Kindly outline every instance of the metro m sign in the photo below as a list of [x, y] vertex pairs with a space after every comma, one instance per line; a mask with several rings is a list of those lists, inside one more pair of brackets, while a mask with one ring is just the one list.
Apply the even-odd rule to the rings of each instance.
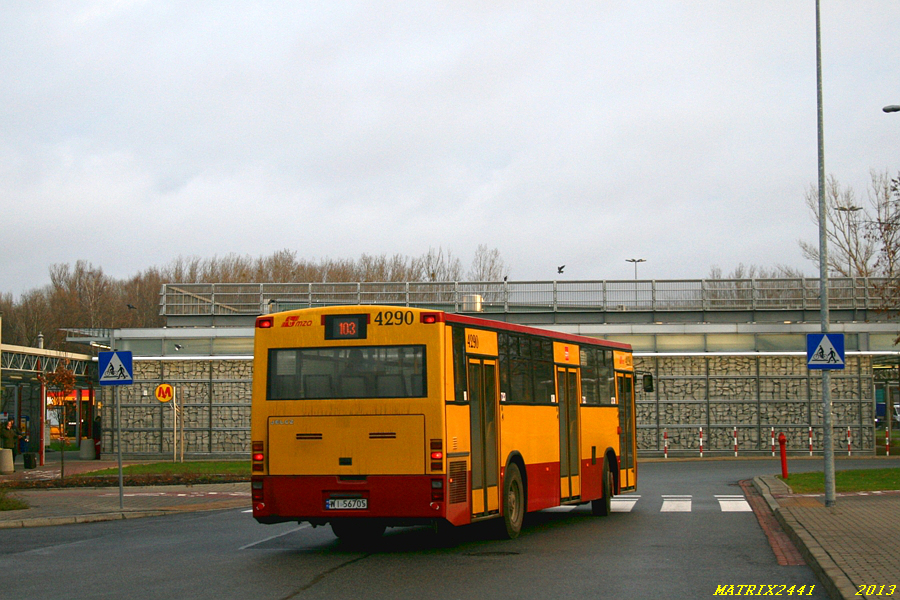
[[170, 401], [174, 399], [174, 389], [172, 385], [166, 383], [162, 383], [156, 387], [155, 392], [155, 396], [159, 402], [166, 402]]

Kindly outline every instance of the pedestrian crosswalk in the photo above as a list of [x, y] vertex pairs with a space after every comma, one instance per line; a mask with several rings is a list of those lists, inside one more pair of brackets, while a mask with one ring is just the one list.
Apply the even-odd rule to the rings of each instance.
[[[693, 495], [662, 495], [662, 503], [659, 512], [694, 512]], [[743, 495], [714, 495], [715, 499], [721, 512], [752, 512], [752, 508]], [[611, 507], [613, 512], [631, 512], [641, 499], [641, 495], [625, 495], [627, 496], [616, 497], [611, 500]]]
[[[660, 496], [644, 497], [638, 494], [628, 494], [611, 498], [611, 512], [631, 512], [640, 504], [641, 509], [670, 513], [685, 513], [707, 511], [713, 510], [717, 512], [727, 513], [736, 512], [752, 512], [752, 508], [743, 495], [729, 495], [725, 494], [713, 496], [714, 502], [710, 502], [708, 497], [700, 499], [695, 503], [693, 495], [673, 494], [665, 494]], [[562, 506], [549, 511], [567, 512], [575, 509], [575, 506]]]

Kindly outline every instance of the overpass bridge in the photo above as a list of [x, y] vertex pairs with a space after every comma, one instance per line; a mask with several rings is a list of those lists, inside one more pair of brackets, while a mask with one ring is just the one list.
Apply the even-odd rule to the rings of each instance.
[[[247, 324], [248, 317], [276, 310], [340, 304], [390, 304], [436, 308], [456, 312], [483, 312], [499, 319], [548, 324], [590, 323], [674, 323], [819, 322], [819, 279], [795, 278], [791, 279], [634, 280], [487, 282], [350, 282], [214, 284], [164, 284], [161, 291], [160, 312], [171, 326]], [[892, 316], [884, 307], [890, 280], [874, 278], [830, 278], [829, 283], [829, 308], [833, 322], [884, 321]]]

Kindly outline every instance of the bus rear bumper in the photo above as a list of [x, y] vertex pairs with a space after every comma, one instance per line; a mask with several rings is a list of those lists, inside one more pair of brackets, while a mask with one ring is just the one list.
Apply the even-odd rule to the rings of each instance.
[[446, 493], [443, 476], [408, 475], [404, 476], [362, 476], [353, 478], [333, 476], [256, 476], [252, 478], [253, 517], [260, 523], [276, 523], [288, 521], [308, 521], [312, 523], [325, 523], [334, 519], [375, 518], [391, 523], [402, 524], [423, 522], [446, 517]]

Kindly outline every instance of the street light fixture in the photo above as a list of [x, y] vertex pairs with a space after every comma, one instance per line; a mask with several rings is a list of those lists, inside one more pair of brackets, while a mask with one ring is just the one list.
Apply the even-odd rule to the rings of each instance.
[[[846, 213], [851, 227], [850, 235], [855, 236], [854, 228], [854, 221], [852, 215], [857, 212], [862, 210], [862, 207], [854, 205], [850, 205], [846, 206], [836, 206], [834, 210]], [[851, 250], [851, 245], [856, 243], [851, 241], [848, 245], [847, 257], [848, 261], [848, 268], [847, 277], [853, 277], [853, 267], [852, 269], [853, 253]]]
[[889, 105], [882, 108], [885, 113], [900, 112], [900, 105]]
[[634, 278], [636, 281], [637, 277], [637, 264], [639, 263], [646, 262], [646, 259], [640, 258], [629, 258], [631, 259], [626, 259], [626, 263], [627, 262], [633, 263], [634, 267]]

